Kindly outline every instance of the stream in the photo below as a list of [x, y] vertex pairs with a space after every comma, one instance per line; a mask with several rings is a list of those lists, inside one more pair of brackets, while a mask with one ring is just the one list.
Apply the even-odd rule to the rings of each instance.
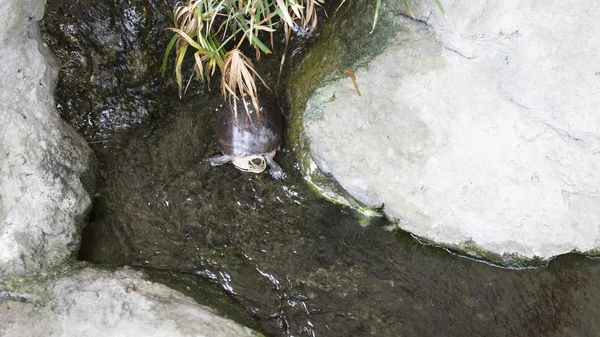
[[[422, 244], [406, 232], [388, 230], [389, 224], [385, 218], [368, 218], [348, 207], [334, 204], [318, 195], [299, 172], [293, 149], [286, 143], [275, 158], [289, 177], [276, 181], [267, 174], [256, 175], [240, 172], [231, 165], [213, 168], [206, 159], [218, 154], [215, 137], [216, 110], [222, 102], [216, 82], [209, 87], [193, 81], [181, 101], [171, 72], [164, 79], [159, 75], [164, 49], [172, 35], [163, 28], [171, 26], [172, 1], [112, 0], [48, 0], [42, 27], [44, 39], [58, 59], [61, 67], [55, 101], [62, 116], [87, 140], [98, 158], [100, 183], [89, 225], [84, 231], [79, 259], [102, 265], [124, 265], [164, 271], [194, 279], [190, 286], [203, 283], [214, 285], [250, 318], [252, 326], [267, 336], [310, 336], [333, 337], [366, 336], [600, 336], [600, 265], [597, 260], [573, 254], [558, 257], [543, 267], [532, 269], [504, 269], [454, 254], [444, 249]], [[262, 57], [258, 68], [279, 95], [282, 108], [287, 109], [281, 87], [276, 86], [280, 53]], [[295, 44], [308, 49], [310, 44], [297, 37]], [[294, 57], [301, 58], [304, 51], [295, 50]]]

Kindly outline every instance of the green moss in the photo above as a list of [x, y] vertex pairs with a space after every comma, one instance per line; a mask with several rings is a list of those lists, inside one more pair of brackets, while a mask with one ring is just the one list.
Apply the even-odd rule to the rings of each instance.
[[10, 277], [0, 280], [0, 299], [8, 299], [19, 300], [32, 298], [33, 294], [37, 293], [36, 285], [36, 281], [32, 278], [24, 277]]
[[54, 279], [80, 268], [87, 266], [88, 262], [77, 261], [70, 264], [66, 263], [46, 268], [43, 268], [44, 272], [33, 273], [25, 275], [7, 277], [0, 279], [0, 299], [24, 301], [30, 301], [40, 306], [44, 306], [48, 305], [54, 301], [54, 297], [50, 293], [48, 284]]
[[472, 240], [468, 240], [456, 245], [444, 242], [437, 242], [419, 237], [413, 234], [412, 236], [416, 238], [419, 242], [445, 249], [453, 254], [486, 263], [497, 267], [513, 269], [523, 269], [544, 266], [548, 264], [549, 259], [545, 259], [538, 256], [528, 257], [515, 253], [506, 253], [502, 255], [488, 251], [478, 245]]
[[478, 245], [472, 240], [468, 240], [452, 248], [460, 255], [464, 255], [468, 257], [472, 257], [478, 260], [482, 260], [494, 265], [509, 268], [519, 269], [533, 267], [539, 267], [547, 264], [548, 260], [537, 256], [531, 257], [526, 257], [516, 253], [506, 253], [501, 255], [496, 253], [489, 252]]
[[591, 257], [600, 257], [600, 248], [596, 248], [594, 249], [588, 250], [584, 252], [582, 252], [583, 255]]

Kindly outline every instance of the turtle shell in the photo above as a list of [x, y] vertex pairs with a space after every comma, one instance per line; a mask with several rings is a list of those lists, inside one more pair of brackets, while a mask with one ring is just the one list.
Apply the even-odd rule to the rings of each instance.
[[237, 156], [262, 155], [268, 154], [276, 150], [282, 142], [283, 117], [280, 109], [275, 101], [269, 98], [263, 98], [259, 100], [260, 110], [258, 114], [250, 103], [248, 107], [249, 114], [247, 114], [242, 101], [237, 100], [237, 119], [233, 108], [230, 104], [226, 104], [219, 110], [217, 120], [217, 141], [219, 149], [226, 155]]

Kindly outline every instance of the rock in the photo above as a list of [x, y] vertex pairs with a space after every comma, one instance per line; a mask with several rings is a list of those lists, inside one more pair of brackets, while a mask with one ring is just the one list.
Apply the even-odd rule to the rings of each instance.
[[[348, 192], [360, 202], [372, 207], [384, 206], [384, 212], [402, 228], [430, 241], [477, 255], [486, 252], [487, 256], [505, 261], [512, 257], [547, 259], [556, 255], [573, 251], [592, 253], [600, 247], [600, 116], [597, 111], [600, 104], [600, 69], [596, 58], [600, 53], [600, 40], [591, 38], [600, 34], [600, 26], [596, 23], [600, 8], [586, 4], [562, 3], [551, 6], [534, 3], [497, 2], [484, 4], [443, 1], [449, 18], [442, 17], [432, 3], [414, 7], [418, 22], [400, 15], [376, 28], [395, 30], [395, 35], [381, 53], [365, 67], [354, 69], [361, 95], [356, 90], [350, 78], [337, 78], [316, 89], [306, 103], [302, 127], [310, 145], [310, 155], [321, 171], [331, 175]], [[394, 1], [381, 10], [390, 15], [402, 9], [402, 1]]]
[[31, 302], [7, 301], [0, 302], [0, 335], [8, 337], [15, 336], [97, 336], [183, 336], [226, 337], [261, 336], [251, 330], [232, 321], [215, 315], [209, 308], [199, 305], [192, 299], [168, 287], [145, 280], [142, 273], [128, 269], [123, 269], [112, 272], [88, 268], [72, 272], [47, 286], [44, 306]]
[[91, 203], [91, 194], [94, 188], [93, 155], [85, 142], [65, 123], [61, 120], [55, 108], [53, 92], [58, 69], [40, 40], [37, 20], [42, 18], [45, 1], [15, 1], [0, 2], [0, 96], [0, 188], [0, 279], [6, 280], [8, 276], [44, 272], [64, 262], [78, 249], [80, 232]]

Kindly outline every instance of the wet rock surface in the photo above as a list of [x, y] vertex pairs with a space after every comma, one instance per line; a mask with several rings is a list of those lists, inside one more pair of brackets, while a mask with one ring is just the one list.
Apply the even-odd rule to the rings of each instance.
[[[390, 16], [376, 29], [389, 30], [397, 34], [368, 65], [354, 70], [360, 95], [349, 77], [335, 78], [314, 91], [306, 104], [302, 128], [310, 146], [310, 155], [321, 171], [332, 176], [348, 192], [362, 203], [372, 207], [379, 207], [403, 229], [437, 244], [459, 249], [474, 255], [487, 254], [500, 261], [510, 262], [513, 257], [545, 259], [572, 251], [595, 253], [600, 246], [599, 172], [600, 120], [597, 116], [599, 82], [596, 56], [600, 51], [599, 43], [581, 44], [600, 32], [595, 20], [599, 10], [583, 4], [575, 6], [563, 4], [544, 11], [536, 4], [514, 6], [509, 2], [491, 4], [444, 1], [449, 17], [442, 17], [433, 4], [425, 2], [415, 7], [416, 21], [405, 16], [402, 1], [390, 1], [381, 12]], [[351, 46], [358, 39], [341, 39]], [[296, 77], [304, 77], [302, 68]]]
[[91, 207], [91, 196], [95, 182], [94, 159], [90, 149], [80, 136], [62, 120], [56, 110], [53, 96], [58, 68], [40, 38], [38, 24], [44, 9], [44, 1], [3, 1], [0, 5], [0, 114], [0, 211], [0, 279], [5, 281], [12, 276], [48, 272], [66, 262], [78, 250], [81, 230], [85, 224], [85, 218]]
[[126, 269], [121, 269], [113, 272], [88, 268], [75, 270], [48, 283], [41, 299], [45, 304], [23, 301], [0, 301], [0, 335], [5, 336], [96, 336], [195, 336], [218, 337], [247, 337], [258, 336], [251, 330], [241, 326], [232, 321], [215, 315], [209, 308], [198, 305], [193, 299], [163, 285], [147, 281], [142, 272]]
[[168, 2], [126, 1], [119, 0], [105, 1], [83, 1], [49, 0], [42, 25], [45, 41], [53, 51], [61, 64], [56, 93], [59, 113], [93, 146], [102, 146], [109, 140], [114, 132], [127, 129], [169, 112], [167, 100], [158, 99], [157, 89], [165, 86], [160, 71], [165, 45], [170, 37], [165, 28], [171, 24], [170, 8]]

